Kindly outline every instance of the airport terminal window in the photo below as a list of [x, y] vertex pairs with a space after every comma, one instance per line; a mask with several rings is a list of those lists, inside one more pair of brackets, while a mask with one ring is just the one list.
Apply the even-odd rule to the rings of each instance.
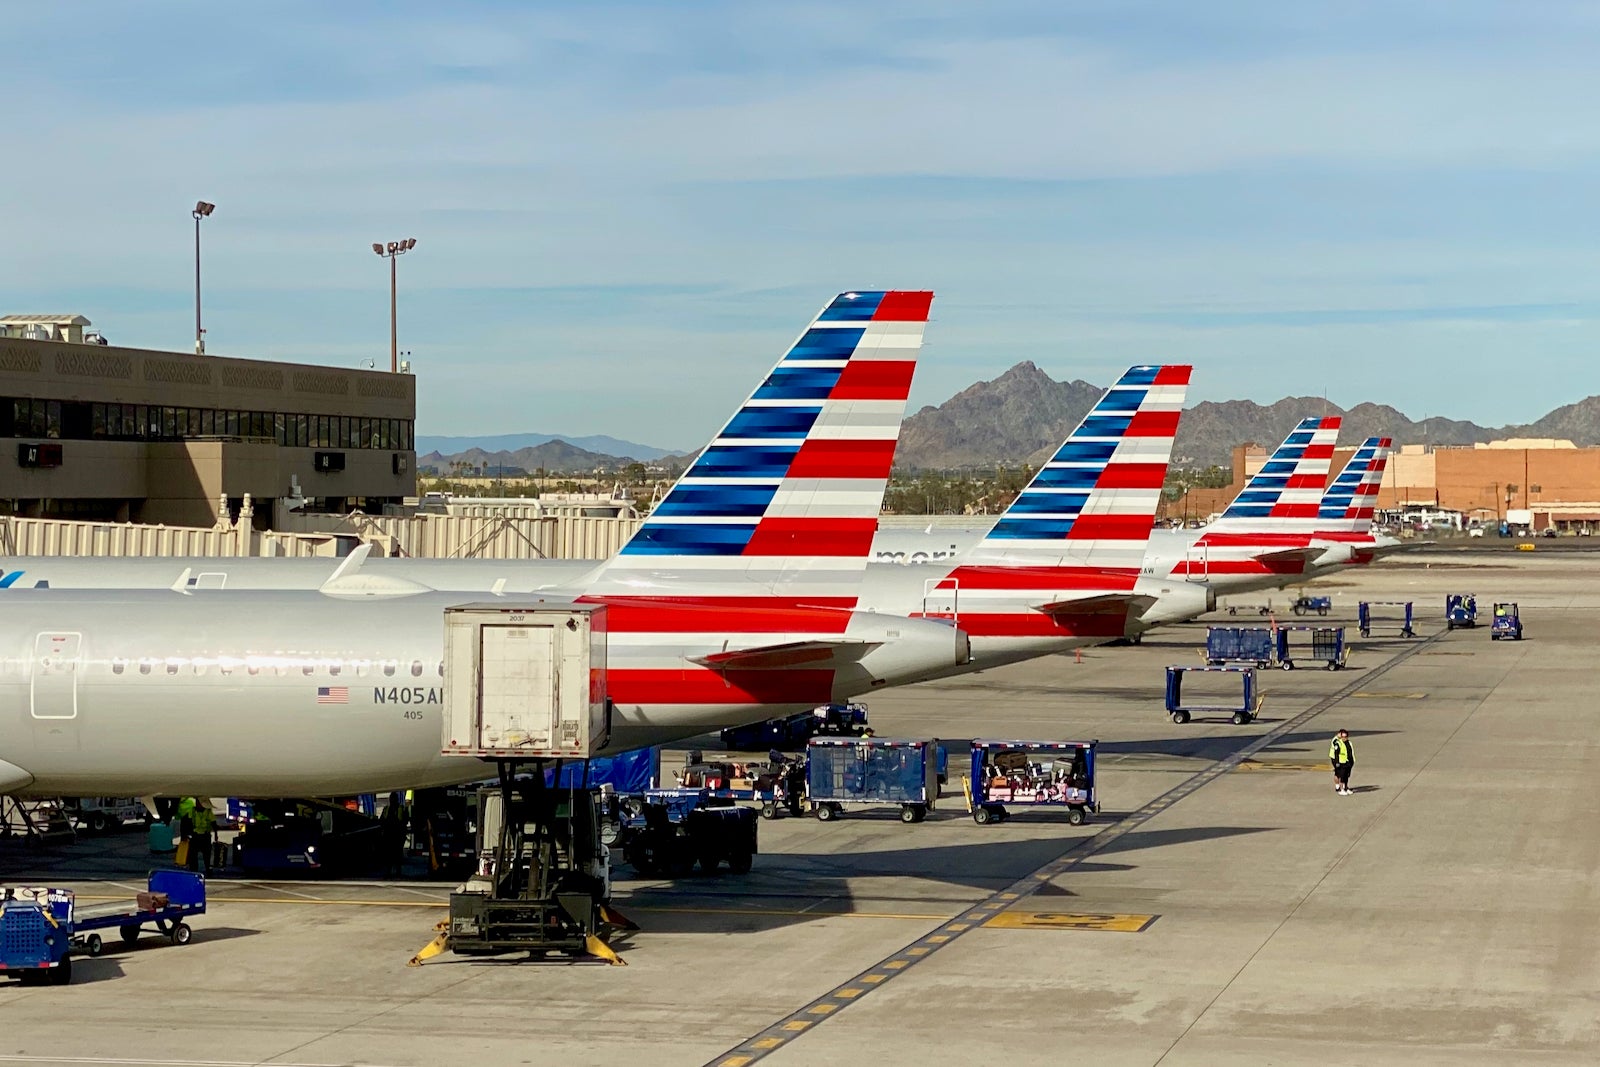
[[222, 410], [205, 408], [0, 397], [0, 437], [121, 440], [190, 440], [222, 437], [272, 441], [286, 447], [411, 450], [414, 446], [414, 425], [411, 420], [259, 411]]

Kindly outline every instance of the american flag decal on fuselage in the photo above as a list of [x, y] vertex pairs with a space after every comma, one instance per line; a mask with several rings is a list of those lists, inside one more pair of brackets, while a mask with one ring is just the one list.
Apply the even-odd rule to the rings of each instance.
[[349, 688], [345, 686], [317, 687], [316, 703], [320, 705], [325, 704], [349, 704]]

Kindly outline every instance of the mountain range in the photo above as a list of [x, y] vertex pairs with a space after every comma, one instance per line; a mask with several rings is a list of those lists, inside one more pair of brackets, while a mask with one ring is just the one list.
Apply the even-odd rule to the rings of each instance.
[[[1093, 405], [1104, 389], [1083, 381], [1056, 381], [1031, 362], [1022, 362], [994, 380], [977, 383], [942, 404], [923, 408], [905, 421], [896, 460], [902, 469], [944, 469], [1044, 462]], [[1189, 467], [1230, 464], [1233, 446], [1251, 441], [1271, 447], [1282, 441], [1298, 420], [1311, 415], [1342, 415], [1341, 443], [1349, 445], [1369, 436], [1390, 436], [1399, 444], [1470, 444], [1510, 437], [1549, 437], [1569, 439], [1581, 447], [1600, 444], [1600, 395], [1555, 409], [1534, 423], [1493, 428], [1438, 417], [1415, 422], [1391, 406], [1367, 402], [1346, 410], [1319, 397], [1289, 397], [1267, 406], [1244, 400], [1198, 403], [1183, 412], [1174, 449], [1174, 465]]]
[[[1080, 380], [1056, 381], [1031, 362], [1021, 362], [993, 380], [976, 383], [938, 406], [926, 406], [905, 420], [896, 457], [896, 468], [909, 470], [976, 468], [1045, 462], [1101, 395], [1104, 388]], [[1184, 410], [1174, 449], [1175, 467], [1228, 466], [1234, 446], [1251, 441], [1270, 447], [1281, 441], [1298, 420], [1311, 415], [1340, 415], [1343, 419], [1340, 442], [1349, 446], [1368, 436], [1390, 436], [1399, 444], [1464, 445], [1510, 437], [1566, 438], [1581, 447], [1600, 444], [1600, 395], [1555, 409], [1534, 423], [1493, 428], [1439, 417], [1415, 422], [1391, 406], [1366, 401], [1346, 410], [1320, 397], [1290, 397], [1265, 406], [1249, 400], [1204, 401]], [[480, 466], [570, 472], [619, 469], [634, 461], [681, 463], [688, 458], [665, 450], [600, 435], [565, 439], [543, 433], [483, 437], [417, 437], [418, 467], [448, 473], [453, 460]]]

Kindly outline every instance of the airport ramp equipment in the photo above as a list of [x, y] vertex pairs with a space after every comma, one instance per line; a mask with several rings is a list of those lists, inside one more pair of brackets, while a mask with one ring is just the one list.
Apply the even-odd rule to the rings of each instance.
[[830, 821], [840, 816], [846, 806], [899, 805], [901, 822], [920, 823], [935, 806], [939, 794], [938, 741], [864, 738], [813, 738], [808, 745], [807, 788], [813, 812], [819, 821]]
[[1523, 629], [1517, 604], [1512, 602], [1503, 602], [1494, 604], [1491, 626], [1491, 640], [1507, 639], [1520, 641], [1523, 637]]
[[1290, 607], [1295, 616], [1302, 616], [1312, 613], [1322, 616], [1328, 615], [1332, 607], [1332, 599], [1328, 596], [1299, 596]]
[[[1253, 721], [1265, 699], [1258, 690], [1255, 666], [1185, 666], [1175, 665], [1166, 667], [1165, 709], [1173, 722], [1180, 725], [1188, 723], [1196, 713], [1227, 713], [1235, 724], [1244, 725]], [[1220, 703], [1203, 702], [1207, 697], [1185, 698], [1185, 679], [1195, 678], [1201, 681], [1218, 681], [1236, 683], [1242, 686], [1241, 697]]]
[[1372, 636], [1373, 629], [1380, 624], [1399, 624], [1400, 628], [1398, 636], [1410, 638], [1416, 636], [1413, 626], [1414, 614], [1412, 601], [1361, 601], [1358, 606], [1358, 626], [1360, 634], [1364, 638]]
[[[1346, 665], [1347, 649], [1344, 627], [1305, 625], [1279, 626], [1276, 633], [1277, 643], [1276, 653], [1278, 664], [1282, 669], [1293, 670], [1302, 662], [1321, 663], [1324, 670], [1342, 670]], [[1294, 639], [1296, 635], [1310, 635], [1309, 647], [1302, 642], [1297, 645]]]
[[132, 946], [147, 927], [153, 927], [177, 946], [190, 943], [192, 932], [187, 920], [206, 911], [206, 890], [204, 876], [189, 871], [162, 869], [150, 872], [147, 879], [147, 891], [137, 893], [133, 899], [100, 903], [79, 907], [76, 912], [74, 943], [92, 957], [99, 956], [105, 947], [99, 931], [116, 929], [123, 944]]
[[1475, 628], [1478, 614], [1478, 610], [1475, 596], [1471, 594], [1451, 594], [1446, 597], [1445, 612], [1448, 631], [1460, 628]]
[[1207, 633], [1206, 662], [1211, 665], [1238, 664], [1252, 664], [1264, 669], [1273, 666], [1277, 660], [1278, 642], [1273, 628], [1263, 627], [1209, 626]]
[[982, 826], [1008, 819], [1010, 807], [1046, 807], [1065, 808], [1069, 824], [1080, 825], [1087, 821], [1090, 813], [1100, 811], [1096, 772], [1096, 742], [1008, 740], [973, 740], [971, 750], [970, 775], [963, 778], [966, 801], [973, 820]]
[[65, 985], [72, 981], [71, 943], [75, 913], [74, 895], [71, 890], [49, 887], [0, 887], [0, 978], [17, 977], [26, 985], [44, 984]]

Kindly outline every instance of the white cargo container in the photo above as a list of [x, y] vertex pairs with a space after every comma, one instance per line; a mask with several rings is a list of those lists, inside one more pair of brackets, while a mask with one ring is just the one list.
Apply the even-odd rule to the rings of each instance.
[[605, 743], [607, 730], [605, 609], [600, 605], [500, 602], [459, 605], [445, 610], [445, 688], [443, 754], [485, 758], [587, 758]]

